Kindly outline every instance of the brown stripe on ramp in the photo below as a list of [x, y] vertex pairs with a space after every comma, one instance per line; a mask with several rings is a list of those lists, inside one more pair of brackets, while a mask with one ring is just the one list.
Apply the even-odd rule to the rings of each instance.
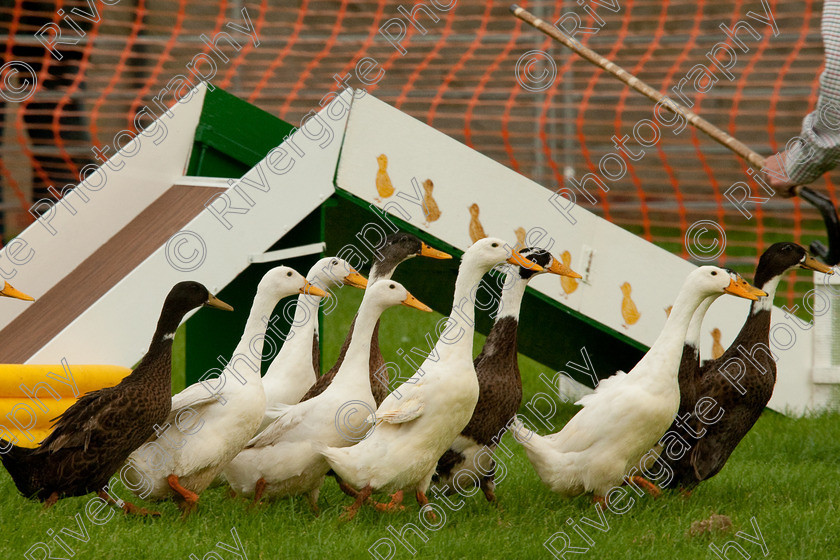
[[[211, 198], [227, 188], [175, 185], [170, 188], [67, 275], [0, 331], [0, 363], [23, 363], [41, 348], [168, 240], [174, 234], [200, 213]], [[148, 341], [137, 341], [142, 345]]]

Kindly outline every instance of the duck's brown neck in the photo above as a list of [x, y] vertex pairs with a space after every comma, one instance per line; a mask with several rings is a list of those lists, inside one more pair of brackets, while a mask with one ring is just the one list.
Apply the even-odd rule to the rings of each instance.
[[489, 370], [503, 373], [513, 371], [519, 373], [517, 357], [518, 351], [517, 341], [518, 319], [512, 316], [504, 316], [496, 320], [485, 342], [481, 352], [475, 361], [477, 366], [483, 362], [492, 362], [495, 366]]

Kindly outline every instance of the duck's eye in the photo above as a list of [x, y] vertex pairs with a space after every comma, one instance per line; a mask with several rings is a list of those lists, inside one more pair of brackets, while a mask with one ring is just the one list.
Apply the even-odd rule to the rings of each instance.
[[290, 271], [287, 272], [287, 277], [291, 277], [292, 276], [292, 272]]
[[333, 260], [331, 264], [334, 266], [336, 266], [338, 264], [337, 260]]
[[395, 285], [393, 284], [391, 284], [390, 287], [390, 289], [395, 289]]
[[717, 274], [717, 272], [715, 271], [711, 271], [711, 275], [714, 276], [718, 275]]
[[491, 247], [496, 248], [500, 245], [499, 244], [494, 242], [495, 243], [492, 243]]

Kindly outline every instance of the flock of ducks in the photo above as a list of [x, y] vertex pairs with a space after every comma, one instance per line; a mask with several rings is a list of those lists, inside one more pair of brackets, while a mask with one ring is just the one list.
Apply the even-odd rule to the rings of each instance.
[[[527, 432], [516, 414], [522, 403], [522, 386], [517, 361], [517, 329], [521, 302], [529, 281], [541, 273], [557, 274], [569, 282], [579, 278], [565, 253], [560, 261], [543, 249], [509, 245], [497, 238], [479, 238], [463, 255], [456, 280], [452, 309], [431, 352], [410, 378], [391, 388], [379, 343], [380, 316], [396, 305], [432, 311], [391, 278], [398, 264], [412, 257], [452, 258], [404, 232], [390, 236], [367, 280], [343, 260], [332, 256], [319, 261], [305, 277], [283, 265], [269, 271], [260, 282], [240, 342], [222, 373], [171, 395], [171, 349], [175, 330], [188, 312], [202, 305], [231, 310], [198, 282], [179, 282], [168, 294], [148, 351], [134, 371], [117, 385], [86, 394], [56, 420], [53, 431], [36, 449], [21, 448], [0, 440], [9, 450], [0, 457], [22, 495], [51, 505], [61, 498], [95, 493], [114, 504], [105, 487], [117, 471], [136, 495], [153, 500], [174, 499], [186, 514], [195, 509], [201, 493], [213, 484], [228, 484], [232, 492], [255, 501], [303, 494], [317, 513], [319, 491], [329, 475], [354, 500], [344, 515], [350, 519], [368, 501], [381, 510], [399, 510], [405, 492], [412, 492], [422, 508], [431, 486], [449, 494], [473, 480], [489, 502], [495, 501], [493, 452], [505, 431]], [[731, 270], [703, 265], [687, 276], [658, 339], [634, 368], [603, 380], [577, 403], [583, 406], [557, 434], [517, 437], [539, 477], [552, 490], [568, 497], [589, 493], [602, 504], [653, 449], [675, 472], [668, 485], [686, 492], [719, 472], [769, 400], [775, 383], [775, 363], [768, 352], [754, 351], [740, 381], [747, 392], [742, 396], [716, 369], [742, 349], [767, 348], [773, 297], [782, 275], [797, 267], [832, 273], [795, 243], [776, 243], [760, 257], [753, 287]], [[336, 364], [319, 378], [318, 305], [334, 288], [345, 285], [366, 290]], [[703, 318], [712, 303], [724, 293], [752, 300], [751, 310], [735, 342], [711, 361], [700, 362], [699, 343]], [[498, 264], [509, 263], [493, 327], [478, 357], [472, 358], [476, 290], [483, 276]], [[268, 319], [281, 298], [298, 295], [293, 325], [264, 377], [259, 376]], [[709, 426], [697, 404], [712, 399], [725, 413]], [[685, 443], [684, 453], [677, 455], [659, 441], [671, 431]], [[119, 504], [127, 513], [155, 514], [126, 502]], [[0, 295], [32, 299], [6, 284]], [[656, 486], [635, 475], [631, 478], [656, 493]], [[372, 494], [390, 494], [389, 502], [372, 502]]]

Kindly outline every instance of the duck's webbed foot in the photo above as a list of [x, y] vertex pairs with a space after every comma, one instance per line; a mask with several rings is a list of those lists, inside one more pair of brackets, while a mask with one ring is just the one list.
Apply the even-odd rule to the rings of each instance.
[[373, 491], [373, 489], [369, 484], [359, 491], [353, 504], [344, 508], [345, 510], [341, 517], [344, 521], [349, 521], [353, 519], [358, 511], [365, 501], [367, 501]]
[[391, 501], [388, 503], [373, 503], [377, 510], [382, 511], [390, 512], [401, 511], [405, 509], [405, 507], [401, 505], [404, 497], [404, 490], [400, 490], [391, 495]]

